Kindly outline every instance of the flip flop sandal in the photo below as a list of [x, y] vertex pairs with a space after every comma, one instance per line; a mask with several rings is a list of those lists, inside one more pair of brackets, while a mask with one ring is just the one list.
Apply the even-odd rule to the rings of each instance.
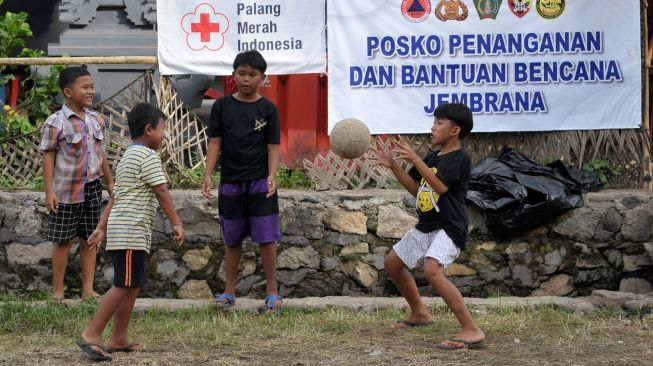
[[217, 308], [227, 309], [232, 307], [235, 303], [235, 298], [231, 295], [227, 293], [223, 293], [221, 294], [215, 298]]
[[87, 342], [81, 339], [80, 339], [75, 342], [81, 350], [85, 353], [88, 358], [94, 361], [111, 361], [112, 357], [108, 355], [105, 355], [98, 351], [92, 348], [95, 346], [99, 348], [106, 352], [107, 352], [106, 348], [101, 345], [93, 343]]
[[[281, 297], [277, 294], [270, 294], [266, 296], [265, 303], [266, 310], [270, 312], [275, 311], [281, 310], [283, 307], [283, 302]], [[281, 302], [282, 306], [278, 307], [277, 307], [276, 303], [277, 301]]]

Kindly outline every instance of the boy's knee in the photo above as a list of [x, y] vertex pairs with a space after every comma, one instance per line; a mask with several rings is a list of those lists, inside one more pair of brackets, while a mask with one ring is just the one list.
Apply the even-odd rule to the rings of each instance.
[[447, 280], [444, 272], [444, 267], [440, 263], [435, 260], [425, 260], [424, 271], [425, 277], [430, 281], [438, 281]]
[[384, 267], [385, 271], [389, 274], [394, 274], [399, 272], [400, 271], [404, 268], [404, 264], [399, 259], [394, 252], [389, 253], [384, 259]]

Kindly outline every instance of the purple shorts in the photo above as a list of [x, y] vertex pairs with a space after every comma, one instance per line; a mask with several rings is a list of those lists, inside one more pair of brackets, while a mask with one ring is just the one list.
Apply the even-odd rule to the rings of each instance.
[[230, 246], [239, 245], [246, 236], [250, 236], [251, 240], [260, 244], [276, 243], [280, 238], [280, 227], [278, 198], [277, 193], [270, 197], [266, 197], [268, 190], [267, 177], [244, 182], [234, 183], [220, 183], [218, 200], [219, 208], [219, 220], [222, 230], [225, 245]]

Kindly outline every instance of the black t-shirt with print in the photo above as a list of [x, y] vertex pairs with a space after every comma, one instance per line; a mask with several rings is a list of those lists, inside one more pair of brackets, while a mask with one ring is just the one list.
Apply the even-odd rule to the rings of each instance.
[[208, 134], [209, 138], [222, 137], [220, 162], [221, 168], [221, 182], [241, 182], [268, 177], [268, 144], [280, 144], [280, 127], [278, 110], [274, 104], [263, 97], [253, 102], [243, 102], [230, 95], [220, 98], [214, 102], [211, 112]]
[[428, 233], [442, 228], [452, 240], [455, 245], [462, 249], [466, 241], [468, 230], [468, 219], [465, 206], [465, 201], [471, 169], [471, 161], [465, 150], [459, 149], [439, 156], [439, 151], [435, 151], [423, 159], [426, 165], [434, 171], [436, 175], [448, 189], [446, 193], [439, 197], [423, 179], [415, 167], [411, 168], [408, 173], [420, 186], [416, 202], [416, 207], [419, 219], [415, 229]]

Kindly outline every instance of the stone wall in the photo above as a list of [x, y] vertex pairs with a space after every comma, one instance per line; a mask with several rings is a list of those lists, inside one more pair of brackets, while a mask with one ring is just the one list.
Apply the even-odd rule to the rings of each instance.
[[[510, 241], [501, 241], [488, 230], [480, 213], [470, 209], [470, 240], [466, 249], [454, 265], [448, 268], [448, 274], [465, 296], [484, 297], [498, 295], [588, 295], [594, 288], [643, 293], [653, 291], [653, 191], [606, 191], [585, 195], [585, 206], [568, 213], [557, 220]], [[405, 192], [396, 190], [327, 191], [280, 191], [280, 204], [283, 236], [278, 248], [278, 277], [281, 295], [292, 297], [340, 295], [396, 295], [397, 291], [383, 270], [383, 258], [395, 242], [415, 223], [414, 200]], [[156, 220], [149, 272], [150, 281], [142, 296], [160, 297], [205, 298], [220, 291], [224, 284], [223, 248], [217, 221], [217, 202], [204, 199], [198, 191], [174, 191], [173, 196], [187, 233], [187, 243], [180, 249], [170, 238], [170, 228], [159, 215]], [[24, 192], [0, 192], [0, 291], [11, 290], [24, 293], [50, 290], [51, 244], [44, 239], [47, 222], [42, 193]], [[246, 241], [238, 277], [237, 290], [240, 295], [262, 297], [264, 290], [262, 267], [256, 245]], [[96, 287], [100, 292], [109, 289], [113, 274], [110, 257], [104, 252], [97, 258]], [[79, 295], [80, 279], [79, 255], [74, 251], [66, 277], [67, 297]], [[415, 270], [418, 285], [425, 295], [434, 295], [419, 271]]]

